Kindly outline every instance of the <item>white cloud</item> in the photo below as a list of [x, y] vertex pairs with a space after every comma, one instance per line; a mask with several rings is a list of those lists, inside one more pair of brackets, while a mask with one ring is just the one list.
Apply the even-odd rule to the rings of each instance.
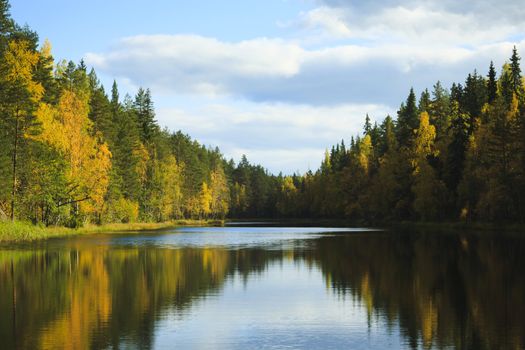
[[412, 45], [467, 45], [471, 46], [499, 42], [515, 35], [522, 35], [525, 28], [525, 23], [522, 19], [525, 14], [524, 6], [516, 1], [483, 1], [467, 2], [442, 0], [410, 1], [412, 0], [363, 2], [351, 1], [329, 1], [321, 1], [321, 6], [299, 16], [295, 23], [298, 28], [313, 28], [318, 32], [323, 32], [325, 39], [330, 36], [366, 40], [373, 43], [394, 41]]
[[164, 102], [158, 112], [160, 124], [175, 130], [180, 129], [206, 144], [217, 145], [229, 156], [237, 158], [245, 152], [251, 161], [263, 164], [275, 172], [282, 170], [288, 172], [317, 167], [325, 149], [342, 138], [347, 139], [360, 130], [366, 112], [379, 119], [394, 111], [412, 86], [418, 91], [431, 86], [439, 79], [445, 86], [464, 79], [474, 68], [484, 75], [492, 59], [498, 68], [510, 56], [512, 47], [516, 43], [520, 52], [525, 52], [525, 7], [513, 0], [464, 2], [452, 0], [396, 0], [370, 1], [346, 0], [321, 0], [317, 8], [300, 14], [285, 25], [289, 39], [260, 37], [234, 42], [196, 35], [141, 35], [124, 38], [104, 52], [86, 54], [86, 62], [108, 77], [113, 77], [131, 87], [143, 86], [152, 88], [156, 100], [160, 97]]
[[337, 37], [349, 37], [353, 34], [345, 20], [345, 13], [341, 9], [324, 6], [322, 6], [304, 13], [304, 12], [299, 15], [299, 19], [286, 24], [284, 25], [289, 27], [294, 25], [294, 23], [306, 30], [325, 31]]
[[179, 94], [213, 96], [232, 96], [248, 100], [320, 105], [330, 105], [348, 103], [375, 103], [398, 104], [411, 86], [421, 89], [429, 87], [439, 79], [448, 84], [462, 77], [475, 68], [482, 72], [486, 70], [491, 59], [501, 63], [510, 55], [512, 44], [507, 42], [471, 47], [449, 45], [445, 46], [432, 43], [425, 45], [412, 45], [404, 43], [385, 43], [373, 46], [350, 44], [308, 49], [295, 42], [260, 38], [234, 43], [222, 42], [216, 39], [190, 35], [155, 35], [125, 38], [107, 53], [87, 54], [86, 61], [99, 71], [119, 79], [124, 79], [136, 86], [147, 86], [158, 92]]
[[163, 89], [172, 89], [179, 92], [213, 95], [229, 93], [229, 85], [231, 81], [243, 79], [256, 79], [260, 77], [277, 77], [284, 78], [297, 74], [299, 69], [303, 50], [297, 45], [280, 40], [263, 38], [233, 43], [222, 42], [216, 39], [193, 35], [140, 35], [123, 39], [107, 53], [102, 54], [90, 53], [86, 54], [86, 61], [100, 70], [121, 77], [130, 77], [138, 85], [145, 84]]
[[377, 105], [342, 105], [334, 107], [316, 107], [304, 105], [271, 104], [267, 103], [233, 103], [229, 101], [218, 102], [210, 99], [201, 106], [183, 108], [158, 108], [157, 115], [159, 122], [173, 130], [181, 129], [206, 145], [218, 145], [227, 157], [232, 157], [238, 160], [245, 153], [251, 162], [263, 165], [273, 172], [283, 171], [287, 173], [317, 169], [324, 154], [324, 150], [344, 138], [347, 143], [351, 136], [361, 132], [365, 112], [380, 120], [390, 112], [389, 107]]

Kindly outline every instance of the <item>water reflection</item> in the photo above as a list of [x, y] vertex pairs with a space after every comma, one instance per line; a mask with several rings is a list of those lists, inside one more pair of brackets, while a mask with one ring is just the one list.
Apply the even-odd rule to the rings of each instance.
[[[210, 243], [206, 235], [215, 231], [199, 230], [188, 245], [154, 243], [185, 239], [171, 235], [103, 236], [51, 242], [32, 249], [0, 249], [0, 336], [2, 347], [24, 349], [47, 348], [111, 348], [130, 347], [147, 348], [180, 346], [243, 348], [276, 345], [298, 347], [336, 348], [347, 347], [380, 348], [470, 348], [474, 349], [523, 348], [525, 344], [525, 278], [522, 272], [525, 265], [525, 241], [518, 236], [459, 234], [439, 234], [376, 232], [319, 234], [310, 230], [283, 231], [281, 237], [273, 231], [254, 230], [248, 246], [229, 245], [228, 231], [224, 231]], [[200, 239], [207, 244], [194, 243]]]

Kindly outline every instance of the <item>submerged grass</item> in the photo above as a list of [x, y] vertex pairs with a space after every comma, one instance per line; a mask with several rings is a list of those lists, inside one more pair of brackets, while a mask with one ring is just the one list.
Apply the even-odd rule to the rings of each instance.
[[42, 225], [36, 225], [26, 222], [20, 222], [0, 221], [0, 243], [19, 242], [27, 242], [52, 238], [97, 233], [126, 233], [139, 231], [158, 230], [182, 226], [220, 226], [224, 225], [224, 220], [176, 220], [172, 221], [159, 223], [115, 223], [100, 225], [96, 225], [90, 224], [80, 228], [75, 229], [55, 226], [46, 227]]

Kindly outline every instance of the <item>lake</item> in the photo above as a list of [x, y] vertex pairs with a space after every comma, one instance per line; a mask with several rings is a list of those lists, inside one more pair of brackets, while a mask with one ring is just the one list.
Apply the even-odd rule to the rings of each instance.
[[226, 227], [188, 228], [130, 234], [99, 234], [27, 244], [0, 246], [0, 349], [39, 349], [135, 348], [254, 349], [266, 348], [363, 349], [449, 348], [472, 349], [520, 349], [525, 347], [525, 239], [519, 235], [499, 233], [405, 231], [302, 227], [271, 227], [254, 223], [255, 227], [238, 224]]

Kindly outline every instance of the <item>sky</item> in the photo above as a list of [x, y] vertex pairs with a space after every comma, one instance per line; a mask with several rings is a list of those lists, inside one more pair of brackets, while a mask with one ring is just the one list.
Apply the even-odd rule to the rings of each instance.
[[84, 1], [58, 0], [11, 0], [11, 14], [18, 23], [27, 24], [39, 33], [41, 40], [50, 39], [55, 60], [64, 59], [78, 61], [83, 58], [88, 66], [94, 67], [108, 91], [113, 80], [117, 81], [122, 94], [134, 95], [139, 87], [151, 88], [159, 124], [173, 131], [181, 130], [206, 145], [218, 146], [226, 157], [238, 160], [244, 153], [250, 162], [260, 164], [273, 173], [303, 172], [317, 169], [326, 149], [344, 139], [348, 143], [351, 136], [361, 133], [365, 115], [369, 114], [373, 121], [381, 122], [387, 114], [394, 115], [412, 86], [418, 95], [425, 87], [430, 89], [439, 79], [446, 88], [454, 82], [462, 82], [473, 69], [486, 76], [490, 60], [494, 61], [498, 71], [511, 54], [513, 45], [525, 54], [525, 7], [521, 1], [505, 0], [386, 0], [368, 1], [346, 0], [255, 0], [231, 1], [200, 0], [186, 1], [162, 0], [96, 0]]

